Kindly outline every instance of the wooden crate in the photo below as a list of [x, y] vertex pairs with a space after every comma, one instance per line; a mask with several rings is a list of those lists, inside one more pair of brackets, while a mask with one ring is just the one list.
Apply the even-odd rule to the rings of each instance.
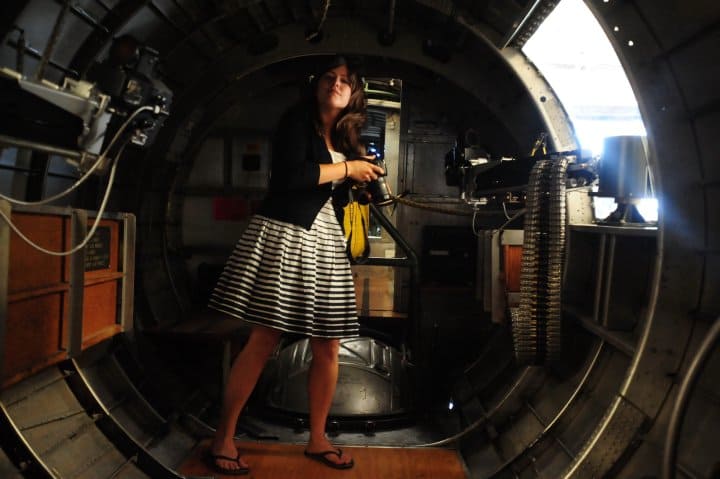
[[[4, 339], [1, 358], [0, 381], [1, 387], [5, 387], [33, 374], [39, 370], [68, 358], [71, 353], [72, 334], [79, 334], [79, 351], [122, 331], [120, 314], [123, 283], [126, 276], [122, 266], [121, 235], [124, 223], [123, 217], [116, 214], [116, 218], [102, 219], [95, 235], [85, 249], [84, 273], [75, 280], [82, 293], [74, 294], [71, 268], [74, 261], [73, 256], [54, 256], [43, 253], [30, 246], [12, 231], [2, 248], [8, 248], [7, 277], [5, 283], [7, 301], [4, 307]], [[24, 234], [41, 247], [54, 251], [71, 250], [72, 209], [49, 208], [32, 208], [39, 211], [13, 211], [11, 217], [13, 222]], [[72, 301], [82, 301], [82, 308], [76, 305], [80, 324], [73, 325]], [[88, 231], [94, 220], [88, 219]]]

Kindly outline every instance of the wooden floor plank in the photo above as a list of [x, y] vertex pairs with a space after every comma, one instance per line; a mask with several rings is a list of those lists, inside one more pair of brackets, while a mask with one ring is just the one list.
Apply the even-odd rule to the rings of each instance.
[[[237, 443], [238, 448], [251, 469], [248, 479], [316, 479], [320, 478], [369, 479], [467, 479], [463, 466], [455, 450], [435, 448], [404, 448], [343, 446], [354, 458], [355, 466], [348, 470], [335, 470], [307, 458], [303, 455], [304, 445], [298, 445], [244, 441]], [[184, 475], [211, 476], [218, 478], [237, 477], [216, 474], [203, 463], [203, 456], [210, 442], [205, 441], [195, 448], [191, 454], [180, 467], [179, 472]]]

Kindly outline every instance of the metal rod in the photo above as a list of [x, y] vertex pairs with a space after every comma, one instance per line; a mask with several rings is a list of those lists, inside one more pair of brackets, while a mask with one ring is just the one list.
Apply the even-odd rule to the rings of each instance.
[[35, 79], [39, 80], [43, 79], [46, 66], [57, 42], [61, 30], [64, 24], [65, 18], [70, 6], [70, 0], [65, 0], [64, 4], [57, 18], [47, 45], [45, 49], [39, 65], [35, 75]]
[[546, 423], [537, 411], [528, 400], [525, 400], [524, 403], [525, 405], [531, 413], [543, 427], [544, 428], [548, 427]]
[[[140, 391], [136, 385], [129, 376], [124, 365], [120, 362], [115, 354], [109, 354], [113, 367], [117, 368], [117, 372], [121, 375], [136, 402], [136, 408], [138, 403], [142, 404], [154, 419], [160, 423], [167, 423], [167, 420], [163, 417]], [[125, 397], [129, 397], [128, 392]]]
[[123, 220], [123, 252], [122, 256], [123, 262], [122, 266], [123, 270], [123, 275], [121, 289], [120, 324], [123, 331], [127, 333], [132, 331], [134, 326], [134, 295], [135, 263], [136, 241], [136, 216], [130, 213], [125, 213]]
[[677, 469], [685, 476], [690, 479], [701, 479], [699, 475], [682, 464], [678, 462], [677, 465]]
[[[67, 348], [69, 357], [75, 357], [81, 352], [82, 346], [82, 338], [83, 316], [85, 259], [86, 248], [81, 248], [80, 250], [72, 254], [70, 258], [70, 280], [69, 303], [69, 323], [67, 331]], [[87, 228], [88, 216], [86, 210], [77, 209], [72, 211], [71, 224], [71, 249], [80, 244], [87, 237]]]
[[[26, 44], [22, 47], [17, 41], [8, 40], [7, 44], [17, 50], [18, 54], [26, 54], [33, 58], [38, 59], [42, 59], [42, 54], [38, 50], [31, 47]], [[75, 70], [66, 67], [61, 65], [56, 62], [49, 60], [48, 65], [66, 74], [75, 78], [79, 78], [79, 73]]]
[[[77, 5], [71, 5], [70, 10], [73, 14], [79, 18], [92, 27], [109, 33], [106, 27], [103, 25], [83, 8]], [[56, 0], [56, 3], [65, 4], [64, 0]]]
[[598, 251], [597, 267], [594, 296], [593, 303], [592, 318], [594, 322], [599, 324], [600, 306], [602, 291], [603, 281], [602, 281], [605, 262], [606, 241], [607, 235], [603, 233], [600, 237], [599, 252]]
[[588, 331], [602, 339], [622, 353], [631, 358], [634, 356], [636, 347], [631, 333], [616, 331], [611, 331], [591, 320], [587, 320], [581, 316], [576, 316], [578, 323]]
[[691, 394], [707, 361], [715, 350], [720, 339], [720, 317], [718, 317], [704, 338], [697, 351], [680, 385], [668, 425], [663, 456], [662, 479], [674, 479], [676, 474], [678, 444], [683, 421]]
[[12, 146], [20, 148], [39, 151], [64, 157], [80, 160], [87, 158], [95, 159], [98, 155], [75, 150], [71, 150], [50, 145], [3, 135], [0, 135], [0, 144]]
[[575, 458], [575, 453], [557, 436], [553, 434], [551, 435], [553, 439], [556, 442], [571, 460]]
[[[420, 276], [418, 256], [410, 245], [381, 210], [371, 202], [369, 205], [372, 214], [405, 254], [405, 261], [410, 270], [409, 287], [409, 316], [411, 320], [413, 348], [419, 349], [420, 341], [420, 324], [419, 281]], [[377, 265], [383, 262], [379, 259], [377, 259]]]
[[461, 216], [473, 216], [473, 212], [469, 211], [453, 209], [427, 205], [427, 204], [414, 201], [408, 199], [404, 197], [397, 196], [393, 197], [392, 201], [416, 208], [440, 213], [445, 214]]
[[26, 43], [25, 34], [23, 29], [17, 28], [19, 33], [17, 43], [18, 47], [16, 50], [16, 69], [20, 75], [24, 75], [24, 62], [25, 50], [27, 46]]
[[370, 209], [374, 216], [385, 230], [389, 233], [391, 237], [398, 245], [405, 254], [408, 262], [411, 267], [413, 266], [418, 267], [419, 263], [417, 255], [410, 245], [390, 221], [385, 214], [372, 203], [369, 204]]
[[616, 235], [611, 235], [609, 242], [605, 272], [604, 289], [603, 307], [601, 323], [603, 327], [608, 327], [608, 318], [612, 285], [612, 280], [614, 269], [614, 260], [616, 240]]
[[[4, 221], [0, 219], [0, 371], [4, 370], [3, 364], [5, 356], [6, 337], [8, 312], [9, 269], [10, 247], [10, 226]], [[0, 200], [0, 210], [6, 217], [11, 218], [11, 206], [9, 202], [5, 200]]]
[[[38, 172], [32, 168], [20, 167], [0, 164], [0, 170], [12, 171], [19, 172], [27, 174], [32, 174]], [[69, 175], [65, 174], [53, 173], [49, 173], [47, 178], [58, 178], [76, 181], [78, 180], [78, 176]]]

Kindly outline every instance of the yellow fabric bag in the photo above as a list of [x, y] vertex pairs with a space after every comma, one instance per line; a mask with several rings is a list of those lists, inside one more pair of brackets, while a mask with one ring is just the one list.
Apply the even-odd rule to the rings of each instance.
[[369, 219], [370, 213], [368, 204], [362, 204], [352, 197], [352, 191], [349, 203], [344, 207], [343, 224], [343, 229], [345, 234], [346, 244], [346, 250], [350, 260], [357, 263], [361, 263], [368, 258], [370, 251], [370, 245], [368, 236], [369, 226]]

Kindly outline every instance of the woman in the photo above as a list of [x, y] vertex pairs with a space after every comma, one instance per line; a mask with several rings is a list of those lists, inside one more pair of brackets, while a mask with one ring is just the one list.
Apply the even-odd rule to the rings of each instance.
[[[343, 57], [336, 56], [310, 81], [310, 97], [289, 110], [281, 120], [273, 144], [273, 163], [268, 195], [238, 243], [224, 270], [210, 301], [210, 307], [253, 324], [246, 346], [234, 361], [227, 383], [218, 428], [208, 454], [209, 464], [218, 472], [225, 474], [246, 474], [249, 469], [237, 450], [233, 438], [238, 418], [282, 332], [289, 332], [309, 336], [312, 353], [308, 384], [310, 433], [305, 455], [331, 467], [343, 469], [353, 467], [353, 459], [341, 450], [332, 446], [325, 435], [325, 427], [338, 377], [339, 338], [357, 336], [358, 328], [353, 280], [345, 250], [344, 237], [334, 209], [332, 197], [347, 199], [348, 178], [361, 183], [376, 179], [384, 171], [361, 157], [365, 152], [359, 138], [360, 129], [365, 119], [366, 102], [361, 81]], [[346, 157], [361, 159], [346, 161]]]

